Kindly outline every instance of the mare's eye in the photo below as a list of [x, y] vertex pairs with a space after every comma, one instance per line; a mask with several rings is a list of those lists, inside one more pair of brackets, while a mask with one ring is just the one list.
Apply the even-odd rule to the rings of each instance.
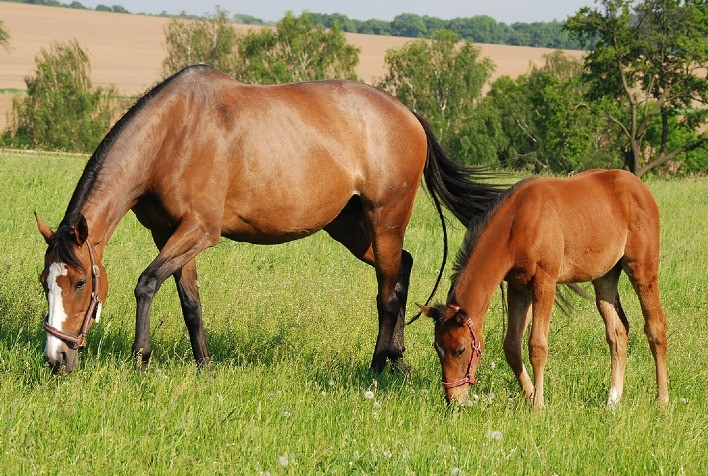
[[85, 279], [81, 279], [77, 281], [76, 286], [77, 289], [81, 289], [86, 285], [86, 281]]
[[466, 348], [464, 346], [457, 350], [456, 354], [457, 356], [461, 356], [465, 352]]

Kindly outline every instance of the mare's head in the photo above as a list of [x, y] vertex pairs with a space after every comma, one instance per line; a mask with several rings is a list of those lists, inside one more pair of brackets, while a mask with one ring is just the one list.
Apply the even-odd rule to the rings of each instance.
[[37, 225], [48, 246], [44, 259], [44, 266], [40, 278], [48, 303], [48, 312], [44, 325], [47, 335], [44, 357], [55, 373], [66, 374], [74, 370], [77, 360], [77, 350], [86, 346], [86, 334], [93, 321], [100, 318], [101, 304], [105, 299], [108, 289], [108, 284], [105, 271], [88, 240], [88, 228], [86, 220], [81, 214], [73, 224], [60, 226], [55, 232], [36, 215]]
[[475, 372], [477, 364], [482, 355], [483, 344], [479, 330], [474, 331], [472, 323], [465, 310], [454, 304], [427, 306], [419, 306], [424, 315], [431, 318], [435, 323], [434, 341], [433, 345], [438, 355], [442, 368], [442, 382], [445, 389], [445, 398], [448, 404], [454, 402], [463, 404], [467, 402], [469, 395], [470, 385], [476, 383]]

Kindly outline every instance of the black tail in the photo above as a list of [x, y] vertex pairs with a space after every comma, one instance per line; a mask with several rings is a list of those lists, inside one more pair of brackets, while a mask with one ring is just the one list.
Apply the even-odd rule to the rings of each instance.
[[[504, 188], [490, 183], [478, 182], [472, 179], [487, 179], [495, 177], [487, 169], [461, 166], [451, 161], [437, 140], [431, 127], [421, 116], [413, 112], [423, 127], [427, 136], [428, 148], [427, 157], [424, 169], [424, 180], [442, 222], [444, 247], [442, 264], [433, 290], [426, 301], [427, 306], [435, 293], [442, 277], [448, 253], [448, 242], [445, 218], [441, 208], [441, 203], [452, 212], [455, 217], [467, 228], [476, 217], [484, 214], [504, 190]], [[420, 311], [407, 323], [411, 323], [420, 317]]]

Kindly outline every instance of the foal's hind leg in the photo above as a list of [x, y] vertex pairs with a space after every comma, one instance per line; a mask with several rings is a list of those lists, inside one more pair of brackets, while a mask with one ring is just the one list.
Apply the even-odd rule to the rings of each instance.
[[505, 339], [503, 345], [506, 359], [512, 370], [516, 376], [523, 390], [526, 400], [530, 402], [533, 395], [534, 387], [524, 365], [522, 355], [522, 339], [531, 317], [531, 295], [526, 291], [509, 286], [507, 299], [508, 305], [508, 327]]
[[658, 278], [658, 258], [654, 260], [628, 260], [622, 265], [638, 295], [645, 323], [644, 327], [655, 362], [657, 387], [657, 401], [664, 406], [668, 405], [669, 400], [666, 363], [667, 345], [667, 324], [663, 310], [660, 304]]
[[593, 281], [595, 291], [597, 307], [604, 321], [606, 329], [606, 339], [610, 349], [611, 359], [611, 385], [607, 402], [608, 409], [618, 404], [622, 396], [627, 352], [627, 345], [629, 325], [620, 304], [617, 289], [617, 285], [622, 266], [618, 264], [607, 274]]

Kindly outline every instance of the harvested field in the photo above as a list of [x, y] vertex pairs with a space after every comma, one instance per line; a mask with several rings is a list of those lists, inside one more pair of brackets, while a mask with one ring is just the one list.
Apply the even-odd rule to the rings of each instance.
[[[52, 41], [66, 42], [74, 38], [89, 52], [94, 84], [100, 86], [115, 85], [121, 94], [138, 95], [160, 79], [161, 62], [164, 57], [164, 29], [170, 20], [166, 18], [71, 9], [0, 2], [0, 17], [10, 34], [10, 51], [0, 50], [0, 90], [11, 88], [25, 89], [24, 78], [34, 72], [35, 57], [41, 48], [48, 48]], [[346, 34], [349, 42], [361, 48], [360, 62], [356, 72], [363, 81], [370, 82], [385, 75], [384, 56], [387, 49], [401, 46], [412, 39], [406, 38], [356, 34]], [[538, 64], [551, 49], [478, 44], [484, 56], [492, 59], [497, 67], [492, 79], [502, 75], [518, 76], [526, 71], [531, 63]], [[6, 128], [6, 115], [12, 103], [7, 94], [0, 94], [0, 129]], [[234, 24], [235, 29], [242, 31], [258, 27]], [[579, 57], [582, 52], [571, 52]]]

